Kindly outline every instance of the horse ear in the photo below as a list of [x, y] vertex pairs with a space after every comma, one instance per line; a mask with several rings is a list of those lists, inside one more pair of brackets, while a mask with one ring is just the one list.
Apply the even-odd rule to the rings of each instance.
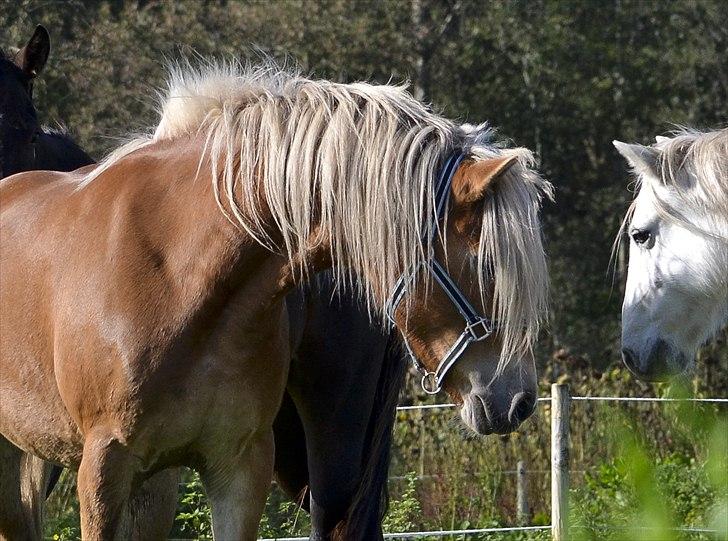
[[50, 50], [50, 38], [48, 32], [42, 25], [38, 25], [29, 41], [16, 55], [16, 63], [20, 69], [22, 69], [28, 77], [33, 78], [37, 76], [42, 70], [47, 60]]
[[452, 186], [453, 196], [458, 203], [472, 203], [485, 197], [485, 193], [491, 184], [511, 167], [519, 158], [515, 155], [509, 155], [480, 160], [464, 162], [458, 169], [453, 179]]
[[642, 174], [649, 174], [660, 177], [658, 166], [659, 151], [654, 148], [636, 144], [630, 144], [614, 140], [613, 144], [617, 150], [629, 163], [636, 172]]

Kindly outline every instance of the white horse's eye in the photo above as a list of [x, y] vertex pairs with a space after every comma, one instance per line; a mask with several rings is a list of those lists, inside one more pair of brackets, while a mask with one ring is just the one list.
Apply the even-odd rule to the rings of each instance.
[[652, 237], [650, 230], [633, 229], [630, 233], [631, 238], [635, 243], [639, 245], [643, 245], [649, 242]]

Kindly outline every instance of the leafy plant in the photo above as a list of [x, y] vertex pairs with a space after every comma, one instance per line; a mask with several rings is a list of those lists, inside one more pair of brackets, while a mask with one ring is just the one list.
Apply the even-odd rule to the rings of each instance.
[[417, 495], [417, 474], [414, 472], [410, 472], [405, 475], [404, 482], [405, 488], [397, 498], [390, 500], [388, 512], [383, 521], [383, 529], [387, 532], [402, 532], [413, 531], [418, 523], [422, 510], [420, 502]]
[[181, 533], [196, 539], [212, 539], [211, 511], [201, 482], [197, 473], [191, 473], [189, 479], [182, 486], [183, 491], [179, 501], [178, 507], [179, 511], [175, 519], [175, 525]]

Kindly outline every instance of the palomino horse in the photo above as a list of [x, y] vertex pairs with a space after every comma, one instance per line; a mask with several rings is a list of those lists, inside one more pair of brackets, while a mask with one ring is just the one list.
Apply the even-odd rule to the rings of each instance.
[[687, 130], [679, 131], [672, 138], [659, 137], [651, 147], [614, 141], [617, 149], [628, 161], [637, 175], [639, 191], [625, 220], [625, 226], [631, 240], [628, 273], [622, 316], [622, 351], [624, 362], [635, 375], [642, 379], [658, 380], [668, 376], [682, 374], [692, 366], [699, 347], [728, 323], [728, 129], [703, 133]]
[[[388, 346], [386, 336], [372, 327], [368, 314], [350, 291], [335, 296], [330, 280], [324, 278], [319, 286], [294, 291], [287, 299], [290, 314], [292, 365], [286, 396], [274, 426], [276, 445], [276, 477], [292, 498], [300, 499], [300, 493], [305, 490], [304, 505], [312, 510], [313, 536], [326, 537], [337, 524], [346, 539], [373, 539], [381, 536], [380, 518], [382, 514], [394, 408], [402, 377], [399, 349], [395, 344]], [[90, 157], [64, 133], [45, 129], [39, 125], [32, 101], [32, 82], [41, 72], [48, 57], [50, 42], [47, 31], [39, 25], [25, 47], [11, 57], [0, 59], [0, 81], [3, 99], [0, 111], [1, 161], [7, 174], [42, 169], [68, 171], [93, 163]], [[0, 502], [0, 537], [40, 539], [43, 492], [47, 472], [43, 461], [21, 452], [4, 438], [0, 438], [0, 451], [6, 463], [18, 463], [17, 490], [4, 485]], [[176, 507], [176, 486], [174, 471], [154, 478], [130, 506], [131, 536], [152, 539], [165, 537]], [[60, 475], [61, 468], [54, 467], [50, 481], [51, 490]], [[326, 343], [320, 340], [325, 331]], [[336, 407], [345, 401], [346, 408]]]
[[425, 374], [423, 382], [431, 392], [444, 385], [461, 403], [464, 421], [481, 433], [510, 430], [530, 414], [535, 404], [536, 374], [531, 348], [546, 305], [547, 274], [538, 218], [540, 198], [551, 189], [531, 169], [528, 151], [496, 149], [427, 109], [399, 87], [314, 81], [270, 67], [254, 70], [231, 65], [180, 69], [173, 75], [155, 134], [130, 141], [90, 172], [24, 173], [2, 181], [1, 192], [0, 359], [2, 363], [0, 432], [21, 449], [77, 469], [83, 538], [114, 538], [124, 504], [142, 480], [164, 468], [187, 464], [199, 471], [212, 505], [214, 535], [219, 539], [254, 539], [273, 471], [273, 422], [283, 395], [290, 356], [285, 294], [314, 271], [331, 267], [336, 284], [357, 284], [370, 311], [393, 318]]

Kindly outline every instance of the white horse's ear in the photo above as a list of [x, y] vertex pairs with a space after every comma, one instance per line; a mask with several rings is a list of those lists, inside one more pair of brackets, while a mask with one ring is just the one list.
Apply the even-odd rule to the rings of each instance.
[[642, 174], [650, 174], [659, 177], [658, 165], [659, 151], [653, 147], [649, 147], [637, 144], [630, 144], [614, 140], [613, 144], [618, 151], [629, 163], [636, 172]]

